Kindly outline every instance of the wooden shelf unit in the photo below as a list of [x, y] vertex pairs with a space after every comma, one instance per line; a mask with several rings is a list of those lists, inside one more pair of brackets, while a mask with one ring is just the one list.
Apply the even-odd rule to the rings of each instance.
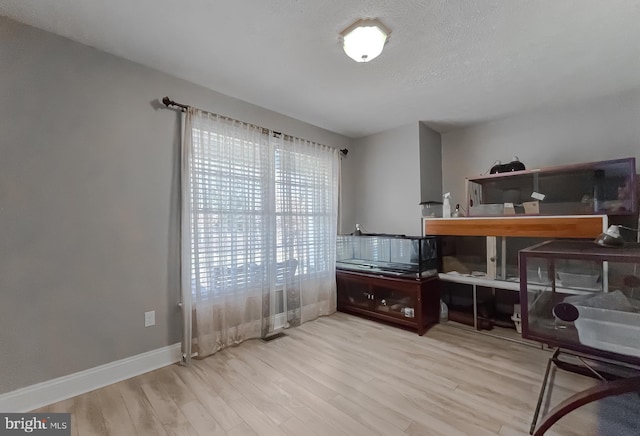
[[589, 238], [594, 238], [607, 229], [607, 215], [576, 215], [574, 216], [527, 216], [493, 217], [436, 218], [423, 218], [423, 235], [450, 236], [525, 237], [548, 238], [576, 238], [580, 239]]
[[[499, 277], [498, 268], [504, 273], [506, 269], [505, 259], [506, 247], [506, 238], [513, 237], [559, 239], [593, 239], [608, 228], [608, 217], [604, 215], [574, 215], [572, 216], [512, 216], [490, 217], [436, 218], [423, 218], [423, 229], [424, 235], [446, 236], [473, 236], [486, 238], [486, 276], [479, 277], [462, 274], [458, 275], [454, 274], [440, 273], [439, 280], [443, 282], [450, 282], [469, 285], [472, 291], [473, 323], [475, 328], [479, 329], [478, 318], [477, 287], [509, 290], [515, 292], [520, 292], [520, 281], [507, 280], [503, 277]], [[499, 261], [497, 254], [500, 242], [502, 256]]]

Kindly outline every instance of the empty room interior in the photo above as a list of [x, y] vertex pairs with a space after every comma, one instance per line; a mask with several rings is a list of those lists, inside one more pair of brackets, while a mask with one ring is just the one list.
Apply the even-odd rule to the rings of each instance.
[[562, 435], [640, 435], [640, 3], [636, 0], [369, 0], [170, 1], [166, 0], [0, 0], [0, 434], [293, 436]]

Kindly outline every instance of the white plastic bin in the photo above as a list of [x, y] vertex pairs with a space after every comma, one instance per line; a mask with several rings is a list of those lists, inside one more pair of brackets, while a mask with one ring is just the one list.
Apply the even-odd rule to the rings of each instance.
[[640, 313], [628, 312], [576, 305], [580, 316], [574, 323], [577, 330], [580, 342], [584, 345], [603, 350], [630, 356], [640, 357]]
[[469, 207], [469, 216], [500, 216], [504, 215], [504, 204], [480, 204]]

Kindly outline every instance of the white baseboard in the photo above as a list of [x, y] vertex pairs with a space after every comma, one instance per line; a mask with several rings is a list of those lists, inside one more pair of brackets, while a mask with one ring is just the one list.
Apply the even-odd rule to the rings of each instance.
[[33, 385], [0, 395], [0, 409], [1, 413], [26, 412], [94, 390], [177, 362], [181, 361], [181, 345], [178, 343], [130, 357], [72, 374]]

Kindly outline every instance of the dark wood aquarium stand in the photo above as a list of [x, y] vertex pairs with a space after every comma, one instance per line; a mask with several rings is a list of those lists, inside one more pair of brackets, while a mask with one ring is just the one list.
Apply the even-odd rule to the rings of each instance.
[[423, 335], [430, 327], [439, 322], [440, 300], [439, 283], [437, 277], [432, 277], [420, 279], [400, 278], [357, 272], [337, 270], [336, 274], [337, 282], [337, 307], [339, 311], [383, 322], [416, 331], [419, 335]]

